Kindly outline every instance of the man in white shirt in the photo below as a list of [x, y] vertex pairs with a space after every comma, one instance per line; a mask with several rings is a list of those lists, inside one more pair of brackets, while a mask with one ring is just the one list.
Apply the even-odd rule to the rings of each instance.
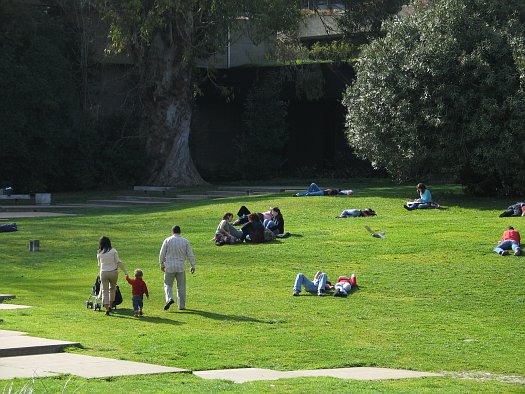
[[160, 267], [164, 274], [164, 287], [166, 299], [164, 310], [168, 310], [174, 302], [173, 293], [173, 285], [175, 278], [177, 283], [177, 305], [180, 310], [185, 310], [186, 294], [186, 282], [185, 263], [186, 259], [190, 261], [192, 275], [195, 271], [195, 258], [191, 247], [189, 241], [181, 236], [181, 230], [179, 226], [173, 226], [172, 231], [173, 235], [165, 239], [161, 247], [159, 257]]

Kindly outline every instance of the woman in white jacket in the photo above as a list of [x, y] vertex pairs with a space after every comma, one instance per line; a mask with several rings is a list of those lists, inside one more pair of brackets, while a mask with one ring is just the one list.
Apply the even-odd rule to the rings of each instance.
[[116, 290], [116, 286], [118, 278], [118, 268], [120, 267], [126, 276], [127, 272], [123, 264], [120, 260], [116, 249], [112, 248], [110, 239], [106, 236], [102, 236], [99, 241], [99, 248], [97, 254], [97, 258], [100, 271], [99, 276], [100, 276], [101, 284], [100, 292], [102, 296], [102, 304], [106, 307], [106, 316], [111, 312], [112, 306], [115, 299]]

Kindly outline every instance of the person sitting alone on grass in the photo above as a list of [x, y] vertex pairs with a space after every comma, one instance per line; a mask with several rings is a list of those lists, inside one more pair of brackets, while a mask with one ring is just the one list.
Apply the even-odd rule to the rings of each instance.
[[347, 209], [343, 210], [341, 214], [338, 216], [335, 217], [337, 218], [360, 217], [376, 216], [377, 215], [375, 211], [371, 208], [367, 208], [363, 210], [355, 209]]
[[305, 291], [313, 293], [317, 292], [317, 296], [322, 296], [326, 295], [326, 291], [333, 288], [333, 287], [327, 278], [327, 274], [320, 271], [318, 271], [312, 280], [309, 279], [302, 273], [297, 274], [294, 284], [292, 296], [299, 296], [304, 285]]
[[134, 312], [134, 317], [143, 316], [143, 296], [145, 295], [149, 300], [149, 294], [148, 289], [146, 284], [143, 280], [143, 271], [138, 268], [134, 270], [134, 275], [135, 279], [130, 279], [128, 275], [125, 276], [127, 282], [131, 284], [132, 288], [132, 300]]
[[305, 192], [300, 192], [292, 195], [294, 197], [311, 196], [317, 196], [336, 195], [340, 194], [341, 195], [353, 195], [353, 190], [331, 189], [320, 189], [316, 183], [312, 183]]
[[520, 233], [511, 226], [509, 226], [503, 233], [502, 237], [494, 251], [502, 256], [509, 255], [509, 250], [513, 250], [515, 256], [521, 255], [520, 238]]
[[411, 202], [407, 202], [403, 207], [408, 210], [421, 209], [426, 209], [430, 208], [437, 207], [436, 204], [432, 204], [432, 196], [430, 191], [423, 183], [419, 183], [416, 188], [420, 195], [420, 198], [416, 199]]

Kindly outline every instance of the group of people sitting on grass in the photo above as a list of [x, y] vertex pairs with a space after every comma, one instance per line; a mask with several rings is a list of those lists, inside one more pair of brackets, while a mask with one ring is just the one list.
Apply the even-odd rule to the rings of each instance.
[[[273, 207], [263, 213], [258, 212], [252, 213], [243, 205], [238, 212], [238, 218], [233, 222], [234, 214], [229, 212], [224, 215], [217, 228], [214, 239], [217, 246], [239, 243], [246, 241], [253, 243], [261, 243], [271, 241], [277, 237], [282, 238], [289, 236], [289, 233], [285, 233], [284, 228], [284, 219], [279, 207]], [[234, 228], [241, 225], [240, 229]]]

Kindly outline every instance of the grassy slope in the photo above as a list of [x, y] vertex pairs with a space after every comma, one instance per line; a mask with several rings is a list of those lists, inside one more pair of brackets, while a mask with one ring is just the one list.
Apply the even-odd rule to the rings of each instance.
[[[360, 366], [373, 366], [431, 371], [467, 372], [484, 371], [498, 374], [525, 376], [524, 350], [525, 336], [524, 258], [496, 256], [491, 250], [508, 224], [523, 230], [523, 218], [498, 218], [498, 213], [514, 201], [466, 198], [455, 185], [433, 187], [433, 195], [447, 209], [406, 212], [401, 203], [415, 196], [414, 186], [395, 186], [380, 182], [371, 183], [345, 182], [356, 191], [354, 196], [292, 198], [284, 194], [181, 203], [158, 207], [93, 210], [76, 217], [17, 219], [20, 231], [1, 235], [0, 253], [3, 257], [3, 293], [16, 293], [18, 303], [36, 305], [34, 309], [3, 312], [3, 329], [26, 331], [33, 335], [81, 342], [86, 354], [173, 366], [195, 370], [243, 367], [273, 368], [281, 370]], [[263, 390], [273, 384], [283, 391], [293, 391], [303, 384], [369, 390], [412, 391], [500, 391], [501, 383], [459, 380], [447, 378], [394, 382], [347, 382], [331, 379], [246, 384], [241, 386], [203, 381], [192, 376], [166, 376], [114, 379], [121, 383], [110, 385], [113, 391], [142, 385], [142, 390], [161, 391], [163, 385], [176, 385], [181, 390]], [[141, 266], [152, 297], [145, 301], [145, 318], [140, 321], [132, 317], [129, 284], [119, 279], [125, 302], [111, 318], [83, 307], [97, 273], [95, 256], [98, 238], [108, 234], [129, 271]], [[271, 205], [280, 206], [292, 237], [269, 244], [216, 247], [210, 240], [223, 212], [237, 210], [243, 203], [253, 210], [264, 210]], [[164, 313], [162, 275], [158, 268], [158, 249], [174, 223], [180, 224], [197, 255], [197, 272], [193, 277], [188, 273], [188, 311]], [[347, 299], [311, 296], [291, 297], [292, 284], [297, 271], [312, 276], [318, 268], [326, 271], [332, 280], [342, 274], [356, 273], [361, 288]], [[342, 209], [373, 207], [379, 216], [371, 218], [335, 219]], [[110, 382], [75, 380], [75, 384], [103, 393]], [[363, 226], [386, 231], [386, 240], [371, 238]], [[28, 239], [40, 239], [41, 252], [28, 253]], [[505, 391], [519, 390], [521, 386], [503, 385]]]

